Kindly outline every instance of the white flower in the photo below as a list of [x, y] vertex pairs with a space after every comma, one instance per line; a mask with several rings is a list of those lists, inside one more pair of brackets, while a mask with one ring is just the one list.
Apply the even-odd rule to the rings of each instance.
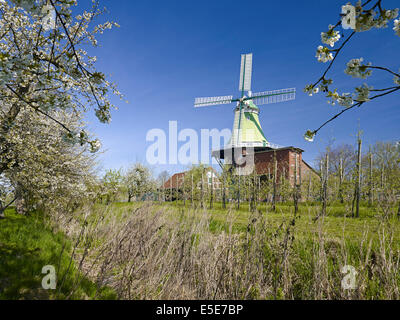
[[321, 62], [325, 63], [329, 61], [333, 60], [333, 55], [327, 47], [319, 46], [317, 49], [317, 51], [316, 56], [319, 62]]
[[325, 33], [326, 32], [322, 32], [321, 35], [321, 41], [326, 44], [331, 45], [329, 46], [334, 47], [334, 45], [341, 37], [339, 32], [334, 30], [333, 27], [335, 26], [330, 25], [329, 27], [329, 31]]
[[367, 70], [368, 68], [371, 64], [366, 65], [362, 65], [363, 58], [359, 58], [361, 59], [353, 59], [348, 62], [345, 71], [345, 73], [352, 76], [352, 77], [365, 79], [366, 77], [370, 76], [372, 72], [371, 70]]
[[356, 21], [356, 31], [358, 32], [367, 31], [374, 27], [376, 24], [376, 20], [374, 20], [376, 13], [374, 10], [370, 10], [362, 14], [360, 13], [357, 18]]
[[356, 31], [358, 32], [367, 31], [373, 28], [386, 28], [389, 20], [395, 19], [398, 15], [399, 11], [397, 8], [393, 10], [382, 10], [380, 15], [376, 19], [377, 12], [373, 10], [363, 11], [361, 7], [357, 8]]
[[312, 84], [308, 85], [302, 90], [310, 96], [314, 95], [313, 94], [313, 91], [314, 87]]
[[315, 137], [315, 132], [310, 130], [306, 130], [308, 131], [304, 134], [304, 138], [306, 141], [313, 142]]
[[341, 95], [343, 96], [339, 96], [339, 98], [337, 100], [339, 104], [347, 108], [354, 104], [353, 100], [350, 94], [351, 93], [345, 93]]
[[334, 92], [329, 91], [327, 97], [332, 99], [330, 100], [332, 101], [328, 101], [329, 104], [334, 105], [336, 104], [336, 102], [343, 106], [348, 107], [350, 107], [354, 102], [350, 94], [351, 93], [345, 93], [341, 95], [338, 94], [336, 89], [335, 88]]
[[95, 140], [90, 142], [90, 151], [91, 153], [95, 153], [99, 151], [101, 147], [102, 146], [100, 141], [97, 139]]
[[394, 27], [393, 29], [400, 38], [400, 21], [399, 19], [395, 19], [397, 20], [394, 20]]
[[389, 20], [396, 18], [398, 16], [399, 10], [397, 7], [395, 10], [387, 10], [385, 13], [385, 17]]
[[369, 98], [370, 90], [373, 88], [368, 86], [367, 84], [362, 85], [364, 86], [356, 87], [356, 89], [355, 100], [365, 102], [370, 100]]
[[393, 79], [395, 84], [400, 85], [400, 78], [396, 76], [395, 75], [394, 79]]

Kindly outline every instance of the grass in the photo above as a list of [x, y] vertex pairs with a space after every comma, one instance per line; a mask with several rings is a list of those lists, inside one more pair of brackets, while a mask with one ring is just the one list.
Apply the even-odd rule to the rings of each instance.
[[[112, 299], [116, 297], [114, 292], [108, 288], [100, 288], [77, 272], [75, 261], [70, 262], [72, 247], [70, 242], [62, 232], [55, 233], [48, 227], [42, 214], [38, 213], [32, 213], [26, 217], [16, 214], [14, 209], [8, 209], [5, 213], [6, 218], [0, 220], [0, 299], [91, 299], [95, 298], [104, 299]], [[53, 265], [57, 271], [57, 288], [53, 290], [44, 290], [41, 285], [42, 279], [46, 274], [42, 274], [42, 268], [47, 265]]]
[[[360, 219], [345, 217], [347, 209], [339, 204], [332, 205], [328, 210], [328, 215], [314, 222], [313, 219], [319, 211], [318, 204], [301, 204], [299, 214], [293, 223], [293, 209], [290, 204], [279, 204], [276, 212], [266, 211], [266, 206], [260, 206], [258, 212], [250, 213], [246, 204], [239, 210], [222, 210], [218, 202], [213, 209], [192, 209], [180, 203], [114, 203], [108, 206], [99, 205], [95, 208], [106, 215], [96, 237], [107, 245], [96, 249], [108, 249], [103, 256], [108, 258], [102, 277], [113, 281], [112, 286], [118, 290], [119, 297], [126, 299], [398, 299], [400, 295], [400, 280], [399, 221], [395, 218], [382, 220], [378, 209], [363, 206]], [[344, 275], [343, 266], [352, 266], [357, 272], [357, 288], [346, 292], [341, 286]]]
[[[0, 220], [0, 299], [107, 299], [111, 298], [132, 299], [398, 299], [400, 295], [400, 231], [400, 223], [396, 218], [382, 219], [378, 208], [362, 205], [360, 219], [347, 218], [348, 208], [338, 203], [331, 204], [328, 208], [327, 215], [314, 222], [313, 218], [319, 213], [320, 207], [318, 203], [301, 203], [294, 223], [293, 206], [289, 203], [277, 204], [277, 212], [272, 212], [269, 205], [261, 204], [255, 213], [248, 212], [248, 204], [243, 204], [238, 211], [234, 205], [225, 211], [220, 203], [215, 203], [213, 209], [192, 209], [189, 202], [160, 203], [135, 202], [83, 207], [74, 214], [74, 223], [70, 223], [69, 216], [62, 224], [67, 236], [48, 227], [47, 219], [39, 212], [26, 216], [17, 215], [12, 209], [6, 211], [6, 219]], [[85, 238], [76, 249], [77, 256], [82, 253], [88, 243], [87, 266], [94, 267], [89, 279], [78, 272], [77, 262], [71, 260], [74, 243], [72, 234], [79, 235], [81, 226], [86, 225]], [[42, 267], [46, 265], [54, 265], [58, 271], [57, 290], [41, 290]], [[357, 290], [345, 291], [341, 290], [341, 282], [344, 276], [341, 270], [344, 265], [355, 266], [357, 273]], [[95, 283], [102, 283], [108, 287], [98, 288]]]
[[[400, 247], [400, 221], [396, 216], [386, 220], [382, 219], [378, 208], [364, 204], [360, 207], [360, 218], [351, 218], [347, 207], [340, 203], [331, 203], [327, 209], [327, 214], [324, 218], [323, 230], [331, 239], [338, 239], [359, 240], [363, 238], [366, 232], [368, 237], [376, 240], [378, 236], [377, 232], [383, 223], [394, 229], [394, 241]], [[248, 211], [249, 207], [247, 203], [242, 203], [239, 210], [236, 208], [236, 204], [231, 204], [226, 207], [230, 209], [222, 209], [222, 202], [216, 202], [211, 210], [206, 206], [207, 211], [211, 213], [210, 230], [216, 233], [227, 230], [228, 224], [226, 220], [227, 212], [233, 210], [235, 222], [233, 226], [233, 230], [238, 233], [247, 231], [249, 218], [255, 214]], [[320, 225], [312, 220], [320, 213], [320, 203], [300, 203], [296, 227], [298, 236], [307, 238], [311, 234], [320, 232]], [[257, 210], [263, 213], [272, 228], [277, 228], [283, 223], [287, 223], [293, 218], [294, 212], [293, 205], [290, 203], [277, 204], [276, 212], [272, 212], [270, 204], [264, 204], [258, 205]], [[167, 202], [155, 205], [155, 209], [161, 209], [164, 207], [171, 208], [170, 213], [175, 215], [183, 211], [187, 216], [200, 211], [191, 209], [189, 200], [185, 207], [182, 201], [179, 202]], [[113, 203], [110, 210], [117, 216], [128, 209], [134, 209], [141, 205], [140, 203], [125, 203]]]

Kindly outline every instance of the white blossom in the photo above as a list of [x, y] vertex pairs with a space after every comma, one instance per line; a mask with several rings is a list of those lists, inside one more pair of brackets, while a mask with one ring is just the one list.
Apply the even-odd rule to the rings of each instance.
[[319, 88], [318, 87], [314, 87], [311, 83], [310, 85], [308, 85], [302, 90], [310, 96], [314, 95], [312, 94], [317, 94], [319, 92]]
[[[91, 137], [83, 130], [86, 126], [82, 119], [85, 112], [94, 109], [100, 121], [109, 123], [113, 106], [108, 97], [109, 93], [120, 94], [115, 85], [107, 80], [95, 67], [96, 58], [89, 56], [90, 44], [97, 45], [96, 35], [117, 25], [109, 21], [93, 28], [90, 23], [102, 12], [93, 2], [93, 12], [80, 14], [77, 19], [72, 16], [71, 6], [76, 5], [76, 0], [55, 1], [59, 19], [63, 19], [64, 25], [59, 20], [53, 33], [46, 31], [43, 25], [43, 14], [49, 14], [49, 6], [45, 11], [43, 6], [53, 4], [45, 0], [0, 0], [0, 94], [2, 98], [0, 106], [0, 146], [1, 150], [0, 165], [0, 175], [5, 177], [15, 185], [21, 185], [34, 203], [47, 206], [64, 205], [61, 209], [66, 210], [79, 198], [86, 197], [88, 186], [88, 180], [94, 180], [91, 170], [94, 168], [94, 157], [89, 151], [95, 152], [101, 148], [100, 141]], [[53, 34], [57, 35], [54, 41]]]
[[382, 10], [377, 18], [377, 11], [371, 9], [371, 10], [364, 11], [360, 4], [356, 8], [356, 16], [357, 14], [356, 23], [356, 31], [359, 32], [367, 31], [373, 28], [386, 28], [389, 21], [396, 18], [399, 12], [397, 8], [393, 10]]
[[339, 96], [339, 98], [337, 100], [339, 104], [347, 108], [353, 105], [354, 103], [354, 102], [350, 94], [351, 93], [345, 93], [341, 95], [343, 96]]
[[337, 94], [337, 90], [335, 88], [334, 92], [329, 91], [327, 97], [332, 99], [329, 101], [328, 102], [329, 104], [334, 105], [337, 103], [345, 107], [349, 107], [354, 104], [354, 102], [350, 94], [351, 93], [343, 93], [341, 96], [338, 92]]
[[317, 51], [316, 56], [319, 62], [321, 62], [325, 63], [329, 61], [333, 60], [333, 55], [327, 47], [319, 46], [317, 49]]
[[102, 145], [101, 144], [100, 140], [96, 139], [97, 140], [91, 141], [90, 146], [91, 146], [91, 150], [89, 150], [93, 153], [95, 153], [99, 151]]
[[355, 88], [356, 92], [354, 95], [356, 101], [363, 102], [365, 102], [371, 100], [369, 99], [370, 89], [371, 91], [372, 87], [370, 87], [366, 84], [362, 85], [364, 86], [357, 87]]
[[399, 19], [395, 19], [397, 20], [394, 20], [394, 27], [393, 29], [398, 36], [400, 37], [400, 21]]
[[329, 46], [334, 47], [334, 44], [341, 38], [340, 33], [339, 31], [336, 31], [332, 28], [335, 26], [329, 25], [329, 31], [327, 32], [322, 32], [321, 35], [321, 41], [326, 44], [331, 45]]
[[368, 70], [368, 66], [372, 65], [371, 64], [365, 65], [362, 64], [363, 60], [363, 58], [358, 58], [360, 59], [353, 59], [348, 62], [345, 71], [345, 73], [352, 76], [353, 77], [358, 78], [362, 78], [364, 79], [371, 75], [372, 71]]
[[399, 9], [397, 8], [393, 10], [386, 10], [385, 15], [386, 18], [390, 20], [391, 20], [397, 17], [399, 13]]
[[308, 85], [302, 90], [310, 96], [314, 95], [313, 94], [313, 88], [314, 88], [312, 84]]
[[304, 134], [304, 138], [306, 141], [313, 142], [315, 137], [315, 132], [310, 130], [306, 130], [308, 131]]

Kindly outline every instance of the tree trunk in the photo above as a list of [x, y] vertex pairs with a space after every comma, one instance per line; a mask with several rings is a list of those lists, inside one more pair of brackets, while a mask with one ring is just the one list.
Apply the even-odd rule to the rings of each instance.
[[13, 200], [6, 205], [4, 207], [3, 203], [0, 202], [0, 218], [4, 218], [5, 217], [4, 214], [5, 210], [14, 203], [17, 199], [16, 195]]
[[400, 219], [400, 200], [399, 202], [398, 210], [397, 214], [397, 218]]
[[323, 161], [321, 158], [320, 163], [320, 193], [319, 191], [320, 195], [320, 200], [322, 203], [323, 199], [323, 194], [324, 178], [323, 165]]
[[[0, 125], [0, 147], [1, 145], [0, 153], [0, 157], [3, 158], [5, 157], [1, 156], [7, 152], [7, 150], [6, 139], [4, 138], [9, 131], [12, 127], [12, 123], [14, 122], [20, 111], [20, 101], [17, 101], [17, 102], [13, 104], [9, 110], [7, 115], [2, 119], [4, 119]], [[4, 161], [6, 162], [0, 163], [0, 176], [8, 167], [8, 165], [9, 161]], [[22, 89], [18, 89], [18, 93], [20, 94]]]
[[240, 210], [240, 195], [241, 197], [240, 193], [241, 177], [240, 173], [239, 172], [238, 181], [238, 185], [237, 200], [237, 209]]
[[169, 197], [169, 201], [172, 202], [172, 176], [170, 179], [170, 188]]
[[201, 184], [201, 200], [200, 198], [201, 203], [200, 204], [201, 208], [204, 208], [203, 197], [203, 186], [204, 174], [202, 171]]
[[209, 209], [211, 210], [213, 207], [213, 173], [211, 170], [211, 181], [210, 196], [210, 202]]
[[344, 159], [340, 158], [339, 169], [339, 197], [340, 201], [343, 205], [344, 202], [343, 191], [343, 179], [344, 175], [343, 170], [343, 160]]
[[371, 153], [370, 152], [369, 159], [369, 205], [371, 206], [373, 203], [373, 180], [372, 171], [373, 161], [372, 157], [373, 157]]
[[191, 174], [191, 206], [193, 207], [194, 202], [193, 195], [193, 174]]
[[226, 209], [226, 189], [225, 191], [226, 179], [225, 181], [226, 177], [224, 173], [223, 174], [223, 188], [222, 193], [223, 191], [222, 198], [222, 203], [223, 209]]
[[273, 182], [273, 208], [272, 208], [275, 213], [276, 211], [276, 206], [277, 188], [277, 163], [276, 154], [274, 151], [274, 165]]
[[322, 211], [322, 215], [324, 216], [326, 215], [327, 201], [327, 186], [328, 182], [329, 166], [329, 155], [327, 151], [325, 158], [325, 168], [323, 183], [323, 200]]
[[254, 212], [256, 208], [256, 176], [254, 173], [252, 184], [253, 182], [252, 187], [252, 196], [251, 207], [251, 211]]
[[360, 195], [361, 189], [361, 152], [362, 142], [360, 137], [358, 140], [358, 153], [357, 172], [357, 186], [356, 191], [357, 189], [356, 202], [356, 216], [358, 219], [359, 215]]
[[16, 201], [15, 199], [16, 208], [16, 212], [19, 214], [24, 215], [27, 213], [26, 202], [24, 198], [24, 196], [23, 187], [19, 184], [18, 183], [15, 189], [15, 195]]
[[298, 159], [298, 155], [296, 152], [295, 157], [294, 175], [293, 198], [294, 204], [294, 210], [296, 215], [298, 212], [298, 205], [297, 192], [298, 194], [297, 185], [297, 173], [298, 169], [297, 168]]

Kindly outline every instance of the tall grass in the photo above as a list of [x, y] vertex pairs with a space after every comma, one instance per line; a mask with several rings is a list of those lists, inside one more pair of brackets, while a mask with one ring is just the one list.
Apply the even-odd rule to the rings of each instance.
[[[142, 204], [135, 207], [123, 206], [115, 213], [115, 207], [86, 208], [74, 219], [75, 223], [65, 223], [64, 227], [72, 239], [77, 239], [75, 260], [79, 262], [79, 269], [100, 287], [107, 285], [114, 289], [120, 299], [399, 299], [399, 261], [400, 257], [399, 246], [394, 237], [396, 230], [390, 222], [382, 220], [374, 231], [369, 230], [367, 225], [363, 226], [362, 236], [352, 239], [345, 236], [345, 224], [342, 237], [332, 238], [327, 231], [325, 217], [321, 217], [315, 224], [317, 232], [306, 234], [298, 230], [299, 216], [294, 215], [284, 220], [278, 225], [264, 212], [258, 211], [249, 215], [244, 230], [238, 232], [235, 226], [238, 215], [232, 210], [228, 210], [224, 223], [214, 225], [212, 214], [206, 210], [186, 210], [149, 204]], [[345, 275], [341, 271], [345, 265], [352, 265], [356, 271], [356, 287], [352, 289], [343, 289], [342, 282]], [[370, 232], [376, 232], [372, 238]]]
[[[0, 299], [83, 299], [90, 299], [96, 296], [104, 299], [115, 298], [115, 294], [108, 288], [97, 288], [95, 284], [81, 274], [75, 261], [71, 260], [71, 255], [74, 245], [62, 232], [56, 232], [50, 228], [43, 214], [39, 212], [33, 212], [26, 216], [16, 214], [14, 209], [8, 209], [5, 213], [5, 219], [0, 219]], [[42, 268], [47, 265], [52, 265], [56, 268], [57, 276], [57, 288], [53, 290], [46, 290], [42, 288], [42, 278], [46, 275], [42, 273]]]

